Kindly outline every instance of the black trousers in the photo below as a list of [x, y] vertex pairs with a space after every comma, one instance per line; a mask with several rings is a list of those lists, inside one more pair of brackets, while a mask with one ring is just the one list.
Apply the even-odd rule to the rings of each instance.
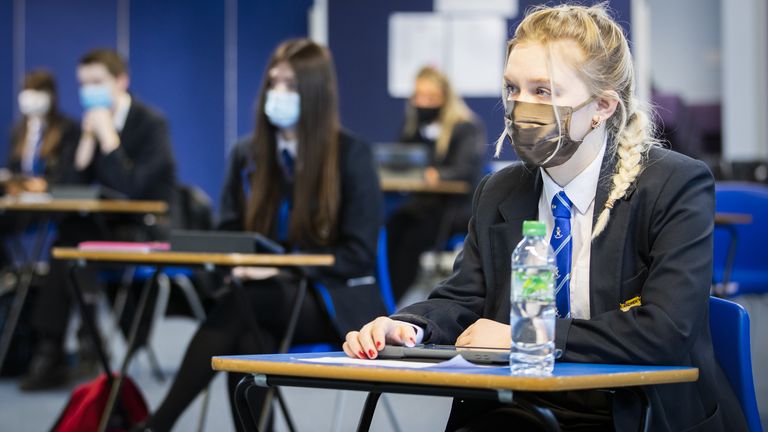
[[[514, 395], [514, 399], [549, 408], [556, 417], [563, 431], [591, 432], [596, 431], [613, 431], [611, 408], [612, 398], [610, 393], [601, 391], [571, 391], [569, 392], [541, 393], [520, 393]], [[446, 431], [468, 432], [483, 431], [542, 431], [543, 427], [537, 418], [530, 412], [516, 405], [503, 405], [497, 402], [484, 400], [454, 399], [450, 417], [446, 426]]]
[[[246, 299], [240, 299], [230, 290], [218, 302], [193, 337], [187, 349], [178, 373], [168, 393], [148, 424], [153, 431], [169, 431], [178, 418], [194, 399], [209, 383], [216, 374], [210, 367], [211, 357], [222, 355], [275, 353], [285, 332], [298, 287], [298, 278], [289, 274], [281, 273], [276, 277], [266, 280], [249, 282], [244, 287]], [[294, 344], [315, 343], [338, 343], [340, 339], [321, 301], [314, 294], [314, 290], [310, 289], [301, 307], [300, 317], [293, 339]], [[243, 374], [228, 374], [229, 393], [233, 416], [236, 426], [240, 428], [233, 398], [235, 388]], [[266, 389], [253, 390], [253, 407], [259, 407], [266, 394]], [[251, 330], [243, 314], [250, 314], [256, 322], [256, 329]]]
[[450, 236], [459, 232], [466, 232], [471, 208], [470, 196], [444, 196], [415, 194], [391, 215], [387, 223], [387, 235], [388, 261], [392, 288], [395, 299], [399, 300], [416, 280], [420, 264], [420, 255], [429, 250], [442, 250]]

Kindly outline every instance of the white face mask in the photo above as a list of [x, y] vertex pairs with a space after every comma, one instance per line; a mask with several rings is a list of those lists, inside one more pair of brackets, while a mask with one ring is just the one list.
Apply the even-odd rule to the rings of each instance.
[[19, 93], [18, 98], [19, 109], [22, 114], [26, 116], [43, 116], [49, 112], [51, 100], [50, 95], [46, 92], [37, 90], [25, 89]]
[[282, 129], [290, 128], [296, 125], [299, 119], [300, 113], [300, 97], [297, 92], [289, 91], [284, 91], [268, 90], [264, 108], [264, 112], [270, 122], [275, 126]]

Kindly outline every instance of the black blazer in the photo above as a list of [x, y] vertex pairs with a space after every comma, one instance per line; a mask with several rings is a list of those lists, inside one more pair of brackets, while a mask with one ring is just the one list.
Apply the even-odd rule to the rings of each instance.
[[[340, 336], [360, 327], [375, 317], [386, 313], [376, 278], [377, 237], [382, 223], [382, 200], [378, 178], [371, 151], [368, 144], [342, 131], [339, 137], [339, 167], [341, 175], [341, 199], [339, 215], [339, 243], [333, 247], [304, 250], [309, 253], [334, 254], [335, 264], [330, 267], [310, 269], [310, 279], [326, 287], [332, 304], [328, 311]], [[252, 138], [246, 138], [238, 143], [231, 153], [221, 200], [219, 230], [243, 231], [246, 202], [243, 173], [257, 168], [252, 160]]]
[[171, 201], [175, 184], [175, 163], [167, 123], [164, 117], [132, 96], [131, 105], [123, 128], [120, 134], [120, 148], [107, 155], [102, 154], [98, 145], [92, 163], [79, 174], [79, 183], [98, 183], [122, 193], [133, 199]]
[[[44, 178], [49, 184], [60, 184], [73, 182], [75, 179], [74, 164], [74, 155], [80, 139], [80, 126], [70, 118], [62, 116], [60, 121], [61, 137], [59, 142], [52, 154], [48, 155], [45, 161]], [[22, 124], [17, 124], [12, 131], [10, 151], [8, 161], [8, 167], [11, 172], [15, 174], [20, 174], [22, 170], [21, 163], [21, 159], [14, 154], [14, 145], [18, 140], [24, 138], [19, 136], [22, 132]]]
[[[661, 431], [746, 429], [739, 405], [713, 354], [708, 312], [709, 290], [711, 284], [714, 214], [714, 182], [705, 164], [667, 150], [655, 148], [650, 151], [648, 161], [627, 197], [615, 203], [606, 229], [591, 245], [590, 276], [590, 319], [556, 319], [555, 347], [563, 350], [562, 361], [631, 364], [679, 365], [699, 367], [699, 380], [694, 383], [652, 386], [648, 389], [653, 411], [651, 430]], [[462, 254], [457, 258], [453, 275], [434, 290], [427, 301], [407, 307], [394, 316], [425, 327], [425, 342], [452, 344], [460, 333], [481, 317], [509, 324], [510, 294], [510, 255], [521, 238], [523, 220], [537, 219], [539, 197], [542, 189], [540, 170], [517, 163], [483, 179], [473, 199], [473, 215]], [[632, 430], [639, 423], [639, 402], [627, 392], [616, 391], [612, 408], [616, 430]], [[595, 219], [605, 203], [616, 161], [606, 153], [595, 200]], [[622, 313], [619, 304], [640, 295], [642, 305]]]

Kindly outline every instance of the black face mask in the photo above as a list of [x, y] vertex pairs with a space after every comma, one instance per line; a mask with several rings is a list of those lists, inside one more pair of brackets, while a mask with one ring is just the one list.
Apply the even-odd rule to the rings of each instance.
[[433, 108], [429, 108], [413, 107], [416, 111], [417, 119], [419, 124], [423, 125], [428, 124], [435, 122], [438, 118], [440, 113], [441, 107]]
[[[575, 140], [570, 137], [570, 126], [572, 114], [593, 101], [593, 97], [575, 107], [557, 106], [546, 104], [519, 102], [512, 102], [507, 108], [506, 118], [508, 122], [507, 131], [515, 151], [520, 159], [527, 164], [548, 168], [560, 165], [569, 160], [584, 140]], [[554, 114], [554, 109], [558, 109], [558, 116]]]

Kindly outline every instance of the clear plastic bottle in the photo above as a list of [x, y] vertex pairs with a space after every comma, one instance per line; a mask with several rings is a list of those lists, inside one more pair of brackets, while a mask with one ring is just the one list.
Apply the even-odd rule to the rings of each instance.
[[554, 367], [554, 339], [556, 311], [555, 307], [554, 290], [556, 263], [554, 252], [545, 238], [546, 228], [543, 222], [535, 221], [525, 221], [523, 225], [523, 238], [512, 254], [511, 300], [510, 315], [511, 337], [510, 368], [514, 374], [550, 374]]

